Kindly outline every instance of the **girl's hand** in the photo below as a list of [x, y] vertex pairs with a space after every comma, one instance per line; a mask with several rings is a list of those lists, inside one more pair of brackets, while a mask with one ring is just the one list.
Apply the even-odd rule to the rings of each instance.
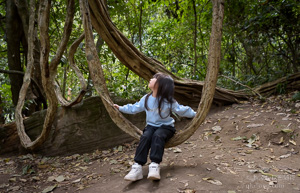
[[117, 109], [119, 110], [119, 106], [116, 104], [112, 105]]

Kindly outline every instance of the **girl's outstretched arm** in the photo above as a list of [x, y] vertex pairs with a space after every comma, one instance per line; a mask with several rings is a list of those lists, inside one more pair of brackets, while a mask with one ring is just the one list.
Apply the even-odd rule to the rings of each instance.
[[182, 105], [177, 102], [176, 101], [173, 105], [172, 110], [174, 112], [180, 116], [182, 117], [193, 118], [196, 114], [196, 113], [191, 107]]
[[142, 99], [134, 104], [129, 104], [121, 106], [116, 107], [116, 108], [123, 113], [130, 114], [135, 114], [141, 112], [145, 110], [144, 104], [145, 100], [145, 98], [146, 94], [145, 96], [141, 98]]

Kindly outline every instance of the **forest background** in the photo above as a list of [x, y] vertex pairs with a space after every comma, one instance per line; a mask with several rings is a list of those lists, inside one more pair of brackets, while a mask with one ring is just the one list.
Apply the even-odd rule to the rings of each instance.
[[[252, 0], [227, 0], [225, 4], [225, 14], [223, 27], [222, 48], [222, 55], [217, 86], [233, 90], [245, 89], [245, 86], [253, 87], [299, 72], [300, 66], [299, 58], [300, 32], [300, 4], [295, 0], [281, 0], [277, 1], [267, 0], [256, 1]], [[111, 19], [118, 29], [144, 54], [159, 61], [171, 72], [176, 76], [201, 81], [205, 79], [209, 41], [212, 21], [212, 4], [207, 0], [172, 1], [166, 0], [153, 0], [143, 1], [131, 0], [125, 1], [107, 0], [107, 6]], [[23, 80], [23, 76], [26, 69], [28, 48], [26, 41], [26, 33], [23, 29], [22, 20], [25, 13], [20, 11], [20, 4], [18, 8], [15, 3], [20, 3], [19, 1], [2, 0], [0, 4], [0, 93], [0, 125], [14, 121], [14, 114]], [[147, 81], [136, 75], [120, 62], [96, 32], [94, 36], [100, 60], [102, 64], [108, 88], [111, 94], [124, 98], [137, 99], [148, 92]], [[51, 46], [50, 57], [54, 57], [63, 35], [64, 21], [67, 14], [67, 2], [62, 0], [52, 2], [49, 30]], [[64, 97], [70, 99], [74, 98], [81, 89], [79, 80], [69, 63], [66, 51], [61, 58], [56, 79], [61, 86]], [[85, 44], [81, 41], [75, 55], [75, 60], [88, 85], [88, 91], [85, 97], [97, 95], [90, 76], [85, 54]], [[24, 116], [30, 116], [33, 112], [43, 109], [45, 105], [43, 100], [35, 95], [34, 91], [29, 92], [23, 108]], [[68, 47], [84, 32], [78, 2], [75, 2], [75, 16]], [[276, 94], [282, 94], [286, 92], [286, 84], [278, 84], [276, 88]]]

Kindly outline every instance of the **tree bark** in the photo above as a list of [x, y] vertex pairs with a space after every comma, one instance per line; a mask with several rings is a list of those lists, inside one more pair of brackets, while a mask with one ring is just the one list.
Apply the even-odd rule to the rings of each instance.
[[194, 64], [193, 73], [192, 73], [194, 77], [196, 75], [197, 67], [198, 60], [197, 51], [197, 13], [196, 4], [195, 0], [193, 0], [192, 3], [193, 3], [194, 19]]
[[86, 56], [90, 71], [91, 77], [95, 86], [96, 90], [100, 96], [105, 107], [110, 116], [117, 126], [127, 133], [136, 138], [139, 138], [142, 132], [134, 125], [123, 116], [118, 110], [113, 107], [113, 103], [109, 96], [105, 81], [103, 72], [100, 61], [98, 57], [96, 48], [94, 42], [92, 31], [92, 27], [90, 17], [89, 6], [87, 0], [80, 0], [80, 4], [81, 12], [83, 16], [83, 24], [85, 32], [86, 52]]
[[[22, 65], [21, 67], [20, 48], [20, 43], [22, 39], [22, 31], [23, 33], [22, 27], [22, 23], [19, 16], [18, 15], [17, 8], [15, 5], [14, 1], [8, 0], [6, 2], [7, 9], [6, 10], [6, 26], [7, 44], [7, 48], [8, 64], [9, 70], [11, 70], [23, 72]], [[23, 76], [17, 74], [9, 74], [10, 82], [11, 86], [12, 98], [13, 103], [16, 107], [18, 100], [19, 94], [23, 81], [22, 82]]]
[[[135, 139], [121, 130], [114, 124], [101, 101], [100, 97], [90, 97], [81, 103], [69, 108], [58, 107], [54, 122], [49, 135], [43, 144], [33, 151], [29, 151], [22, 147], [17, 131], [15, 122], [0, 126], [0, 155], [15, 153], [15, 155], [28, 153], [28, 152], [41, 154], [46, 156], [67, 155], [78, 153], [84, 153], [91, 152], [98, 149], [101, 150], [132, 142]], [[23, 120], [26, 129], [25, 131], [32, 140], [38, 137], [43, 129], [43, 124], [47, 110], [42, 110]], [[145, 125], [145, 113], [141, 113], [136, 115], [125, 115], [129, 121], [141, 128]], [[135, 102], [133, 101], [120, 98], [113, 98], [120, 104], [125, 104]]]
[[[33, 33], [33, 39], [34, 45], [33, 49], [34, 68], [33, 73], [31, 78], [35, 80], [35, 84], [30, 86], [28, 89], [35, 95], [31, 98], [27, 97], [27, 99], [32, 99], [36, 102], [32, 103], [33, 112], [37, 111], [42, 110], [42, 103], [45, 109], [46, 107], [47, 109], [47, 104], [44, 91], [42, 88], [41, 75], [40, 65], [39, 61], [40, 57], [40, 45], [36, 29], [30, 33]], [[18, 0], [14, 0], [16, 6], [18, 11], [18, 14], [22, 22], [22, 26], [23, 26], [22, 30], [24, 33], [24, 37], [25, 37], [23, 41], [24, 54], [26, 57], [26, 63], [27, 65], [28, 46], [28, 42], [29, 20], [29, 12], [28, 8], [27, 1]]]
[[[4, 116], [3, 113], [3, 109], [2, 105], [0, 105], [0, 126], [4, 124], [5, 122]], [[2, 103], [1, 92], [0, 94], [0, 104], [3, 104]]]
[[62, 92], [65, 90], [63, 88], [61, 92], [61, 90], [59, 85], [55, 82], [55, 88], [58, 99], [61, 105], [65, 107], [69, 107], [74, 105], [80, 103], [82, 100], [87, 91], [87, 84], [85, 81], [85, 79], [80, 70], [76, 65], [75, 62], [74, 55], [76, 52], [76, 50], [81, 42], [82, 42], [86, 34], [82, 33], [79, 38], [76, 39], [72, 44], [69, 49], [68, 59], [70, 67], [73, 69], [77, 76], [80, 82], [81, 86], [81, 90], [76, 98], [72, 101], [67, 101], [64, 96]]

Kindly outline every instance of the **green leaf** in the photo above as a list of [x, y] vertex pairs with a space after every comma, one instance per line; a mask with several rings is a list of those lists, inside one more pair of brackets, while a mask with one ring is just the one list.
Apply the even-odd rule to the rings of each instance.
[[239, 137], [231, 138], [232, 141], [245, 140], [248, 138], [244, 136], [245, 137], [243, 137], [237, 136]]
[[282, 129], [281, 132], [286, 133], [290, 133], [294, 131], [291, 129]]

